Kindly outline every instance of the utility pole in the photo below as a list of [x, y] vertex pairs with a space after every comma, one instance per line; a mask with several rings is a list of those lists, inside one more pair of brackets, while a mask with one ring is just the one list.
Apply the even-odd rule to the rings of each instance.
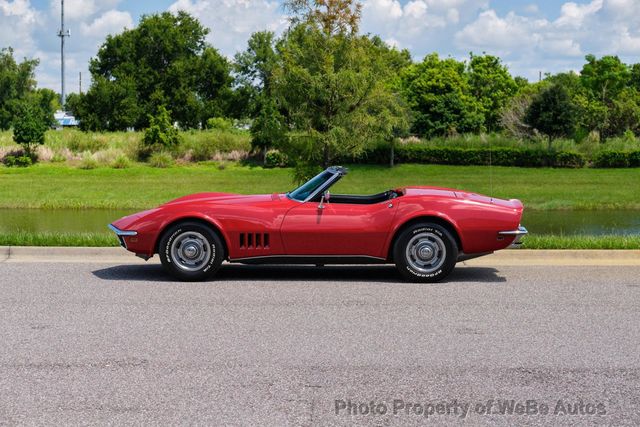
[[81, 96], [82, 92], [82, 72], [79, 72], [79, 93]]
[[65, 37], [70, 37], [70, 31], [67, 29], [65, 32], [64, 23], [64, 0], [61, 0], [61, 27], [58, 33], [58, 37], [60, 37], [61, 41], [61, 107], [64, 112], [65, 105], [65, 62], [64, 53]]

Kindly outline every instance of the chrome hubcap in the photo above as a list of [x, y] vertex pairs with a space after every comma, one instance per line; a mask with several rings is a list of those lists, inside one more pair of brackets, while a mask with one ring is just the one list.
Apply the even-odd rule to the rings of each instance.
[[200, 233], [192, 231], [188, 231], [180, 234], [173, 240], [170, 249], [171, 258], [175, 265], [184, 270], [189, 271], [198, 271], [208, 263], [215, 254], [215, 250], [210, 250], [211, 248], [206, 238]]
[[407, 262], [412, 269], [420, 273], [427, 274], [435, 272], [443, 265], [446, 258], [446, 248], [444, 242], [437, 234], [430, 232], [424, 232], [413, 236], [407, 245], [405, 253]]

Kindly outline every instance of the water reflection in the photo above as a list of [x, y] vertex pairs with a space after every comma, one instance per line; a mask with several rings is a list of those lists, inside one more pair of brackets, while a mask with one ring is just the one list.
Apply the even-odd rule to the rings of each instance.
[[[562, 234], [567, 235], [586, 234], [590, 235], [617, 234], [621, 235], [640, 234], [640, 211], [626, 210], [574, 211], [540, 211], [526, 210], [522, 222], [532, 234]], [[51, 210], [31, 209], [0, 209], [0, 232], [15, 231], [46, 232], [101, 232], [108, 233], [107, 224], [121, 217], [135, 212], [135, 210], [114, 210], [92, 209], [84, 210], [62, 209]]]

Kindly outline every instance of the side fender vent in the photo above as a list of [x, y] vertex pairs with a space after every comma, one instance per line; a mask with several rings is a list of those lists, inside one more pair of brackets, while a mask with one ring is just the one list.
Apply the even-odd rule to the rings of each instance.
[[270, 244], [270, 237], [268, 233], [239, 233], [239, 245], [240, 249], [268, 249]]

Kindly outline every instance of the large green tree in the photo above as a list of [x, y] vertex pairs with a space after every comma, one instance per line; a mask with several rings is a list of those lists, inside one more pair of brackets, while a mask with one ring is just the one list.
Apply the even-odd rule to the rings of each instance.
[[172, 111], [172, 119], [187, 128], [200, 127], [208, 118], [222, 115], [226, 112], [231, 95], [230, 63], [204, 40], [209, 31], [195, 18], [184, 12], [173, 13], [165, 12], [161, 14], [143, 16], [137, 28], [115, 35], [109, 35], [90, 64], [93, 83], [77, 111], [84, 128], [115, 130], [128, 127], [145, 128], [148, 124], [148, 118], [162, 106]]
[[414, 115], [413, 131], [422, 136], [430, 137], [455, 133], [465, 133], [478, 132], [484, 129], [485, 118], [483, 112], [483, 106], [471, 93], [471, 88], [465, 68], [465, 64], [452, 58], [442, 59], [435, 53], [426, 56], [422, 62], [411, 66], [403, 73], [402, 80], [403, 90]]
[[30, 94], [35, 92], [36, 82], [34, 78], [34, 72], [39, 62], [36, 58], [30, 60], [26, 59], [19, 63], [14, 58], [12, 48], [4, 48], [0, 50], [0, 130], [5, 130], [10, 127], [15, 116], [18, 112], [18, 104]]
[[592, 55], [586, 55], [587, 62], [584, 66], [580, 74], [581, 80], [586, 88], [591, 91], [592, 95], [604, 103], [609, 102], [615, 98], [630, 82], [631, 76], [631, 69], [616, 56], [604, 56], [599, 59]]
[[500, 115], [502, 110], [518, 91], [518, 86], [506, 67], [498, 57], [487, 55], [479, 56], [471, 55], [468, 70], [469, 84], [472, 95], [479, 101], [482, 106], [485, 119], [485, 128], [490, 131], [498, 130], [500, 126]]
[[541, 91], [532, 101], [526, 113], [525, 118], [526, 123], [534, 129], [547, 137], [549, 142], [549, 147], [551, 147], [551, 140], [555, 138], [571, 136], [575, 130], [576, 122], [576, 116], [574, 106], [565, 87], [557, 84], [552, 84]]
[[406, 116], [398, 95], [387, 83], [393, 76], [394, 70], [390, 65], [389, 54], [382, 54], [390, 48], [383, 49], [368, 37], [356, 35], [360, 8], [356, 2], [349, 0], [330, 2], [297, 3], [293, 9], [301, 14], [277, 46], [281, 61], [274, 73], [274, 97], [282, 110], [287, 126], [291, 130], [288, 149], [303, 166], [314, 165], [326, 166], [335, 160], [357, 155], [375, 143], [393, 138], [397, 129], [402, 127]]
[[268, 148], [276, 145], [283, 137], [284, 127], [282, 123], [282, 117], [273, 95], [274, 77], [274, 72], [280, 64], [280, 58], [275, 46], [276, 42], [275, 33], [267, 31], [253, 33], [248, 42], [248, 46], [246, 50], [237, 54], [234, 63], [236, 74], [237, 93], [242, 95], [246, 103], [246, 114], [254, 119], [251, 129], [253, 147], [262, 150], [264, 154]]

